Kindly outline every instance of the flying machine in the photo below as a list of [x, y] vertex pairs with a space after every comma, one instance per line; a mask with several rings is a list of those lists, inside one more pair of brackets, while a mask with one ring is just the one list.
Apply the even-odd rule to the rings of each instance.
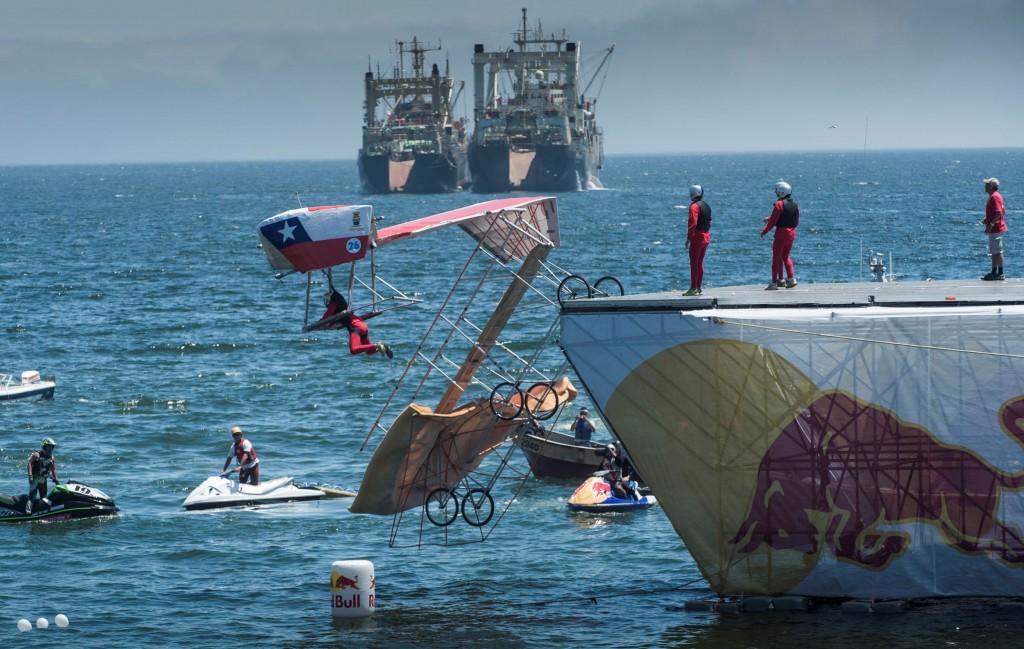
[[[338, 274], [347, 268], [349, 288], [369, 288], [371, 301], [362, 307], [372, 315], [420, 302], [383, 281], [376, 272], [375, 254], [386, 246], [458, 225], [474, 244], [460, 270], [452, 249], [431, 259], [439, 275], [455, 277], [446, 295], [437, 297], [439, 308], [382, 407], [361, 448], [366, 449], [374, 437], [380, 437], [349, 511], [394, 517], [389, 542], [392, 547], [459, 544], [484, 541], [517, 495], [530, 470], [523, 457], [515, 452], [518, 438], [531, 419], [545, 420], [555, 416], [578, 395], [566, 373], [568, 366], [555, 341], [559, 305], [565, 300], [595, 296], [595, 286], [604, 285], [621, 294], [621, 285], [611, 277], [592, 285], [551, 262], [548, 254], [560, 244], [556, 198], [515, 196], [480, 203], [378, 229], [370, 205], [296, 209], [265, 220], [258, 228], [269, 263], [282, 276], [293, 272]], [[307, 278], [307, 331], [324, 323], [308, 323], [313, 280]], [[370, 277], [361, 277], [354, 268], [369, 255]], [[460, 515], [466, 525], [455, 525]]]
[[[346, 313], [338, 313], [324, 319], [310, 320], [317, 307], [312, 298], [317, 270], [326, 280], [327, 286], [335, 286], [335, 269], [341, 271], [339, 280], [343, 281], [350, 312], [363, 311], [363, 321], [386, 311], [416, 304], [421, 301], [402, 292], [376, 272], [376, 248], [392, 241], [394, 237], [380, 237], [371, 205], [334, 205], [291, 209], [264, 220], [257, 227], [261, 244], [268, 261], [279, 279], [295, 273], [306, 273], [305, 317], [302, 331], [310, 331], [327, 327], [342, 318]], [[369, 276], [357, 272], [360, 262], [369, 260]], [[356, 305], [352, 303], [353, 292], [358, 292], [367, 302]]]

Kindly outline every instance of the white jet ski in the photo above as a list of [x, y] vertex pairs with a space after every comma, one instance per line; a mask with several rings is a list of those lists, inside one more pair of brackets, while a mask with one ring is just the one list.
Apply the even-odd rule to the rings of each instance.
[[209, 477], [188, 495], [182, 504], [185, 510], [198, 510], [296, 501], [317, 500], [325, 496], [325, 492], [319, 489], [296, 486], [290, 476], [262, 482], [258, 485], [239, 484], [224, 475]]

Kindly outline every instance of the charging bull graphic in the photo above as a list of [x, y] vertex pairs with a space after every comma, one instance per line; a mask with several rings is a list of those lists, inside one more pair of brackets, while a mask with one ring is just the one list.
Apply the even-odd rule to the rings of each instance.
[[[1024, 503], [1024, 394], [1013, 390], [993, 402], [987, 377], [1010, 376], [1016, 369], [994, 355], [962, 356], [824, 339], [823, 348], [786, 348], [788, 356], [747, 341], [708, 338], [672, 345], [640, 362], [622, 377], [604, 404], [605, 417], [621, 438], [714, 592], [758, 594], [792, 593], [826, 597], [924, 597], [936, 595], [1024, 595], [1024, 534], [1019, 527]], [[962, 397], [933, 402], [929, 419], [909, 419], [897, 409], [921, 413], [921, 399], [953, 393]], [[878, 400], [859, 399], [845, 385], [881, 387]], [[883, 389], [885, 381], [906, 381], [899, 396]], [[864, 378], [862, 368], [871, 368], [874, 376]], [[928, 374], [915, 373], [928, 361]]]
[[338, 573], [337, 578], [332, 585], [332, 588], [337, 590], [341, 589], [349, 588], [358, 589], [359, 587], [358, 581], [360, 576], [356, 575], [354, 578]]
[[[921, 427], [907, 424], [891, 413], [838, 391], [824, 394], [791, 420], [765, 454], [758, 470], [756, 490], [750, 513], [730, 543], [738, 545], [741, 552], [751, 553], [761, 545], [816, 555], [823, 544], [836, 558], [870, 568], [883, 568], [906, 551], [911, 540], [907, 534], [882, 529], [899, 523], [924, 521], [937, 527], [948, 544], [966, 553], [992, 553], [1008, 564], [1024, 564], [1024, 536], [1018, 526], [1006, 524], [997, 517], [1001, 491], [1024, 489], [1024, 471], [1007, 475], [967, 449], [943, 444]], [[999, 413], [999, 427], [1024, 445], [1024, 395], [1004, 403]]]

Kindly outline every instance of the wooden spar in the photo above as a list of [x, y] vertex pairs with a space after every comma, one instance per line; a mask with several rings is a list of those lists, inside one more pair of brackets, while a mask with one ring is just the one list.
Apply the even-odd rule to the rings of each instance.
[[435, 409], [434, 413], [449, 414], [454, 410], [466, 387], [472, 380], [481, 363], [485, 359], [535, 277], [539, 274], [543, 262], [547, 257], [553, 245], [536, 245], [526, 257], [486, 325], [483, 328], [476, 342]]
[[356, 492], [320, 486], [314, 488], [316, 488], [324, 492], [326, 498], [356, 497]]

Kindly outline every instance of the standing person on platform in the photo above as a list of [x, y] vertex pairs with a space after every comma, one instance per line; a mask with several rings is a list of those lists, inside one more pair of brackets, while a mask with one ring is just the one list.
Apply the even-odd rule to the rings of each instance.
[[980, 279], [988, 281], [995, 281], [1004, 280], [1004, 256], [1003, 235], [1007, 230], [1005, 219], [1005, 209], [1003, 199], [998, 190], [1000, 184], [998, 179], [993, 177], [984, 180], [985, 190], [989, 195], [985, 210], [985, 217], [982, 223], [988, 238], [988, 250], [992, 258], [992, 271]]
[[689, 188], [691, 203], [689, 208], [687, 236], [685, 246], [689, 253], [690, 271], [690, 288], [684, 295], [689, 296], [702, 295], [702, 284], [704, 272], [703, 260], [710, 241], [711, 209], [703, 199], [703, 190], [701, 185], [695, 184]]
[[764, 219], [766, 224], [761, 233], [762, 238], [774, 227], [772, 263], [772, 280], [765, 290], [777, 290], [781, 288], [794, 288], [797, 284], [793, 264], [790, 258], [790, 254], [795, 238], [796, 229], [799, 223], [799, 207], [791, 198], [792, 188], [787, 182], [780, 181], [775, 184], [775, 192], [778, 199], [775, 203], [771, 215]]

